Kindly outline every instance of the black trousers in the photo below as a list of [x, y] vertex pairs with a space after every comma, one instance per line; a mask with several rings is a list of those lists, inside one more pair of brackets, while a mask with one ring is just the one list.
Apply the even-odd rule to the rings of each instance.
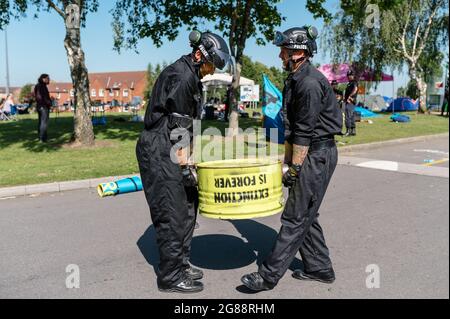
[[40, 140], [44, 142], [46, 142], [48, 137], [47, 134], [49, 119], [49, 109], [46, 107], [38, 107], [38, 120], [39, 118], [38, 125], [38, 135]]
[[294, 259], [296, 254], [300, 252], [305, 267], [305, 271], [310, 272], [331, 268], [332, 266], [322, 229], [318, 220], [319, 216], [318, 212], [330, 181], [337, 165], [338, 155], [336, 146], [309, 153], [304, 163], [298, 180], [294, 187], [290, 189], [289, 197], [281, 218], [282, 226], [272, 251], [260, 267], [259, 272], [264, 279], [273, 284], [277, 284], [286, 272]]
[[191, 243], [195, 227], [198, 204], [198, 191], [196, 187], [187, 187], [183, 186], [181, 167], [172, 161], [169, 154], [172, 147], [167, 130], [158, 131], [144, 131], [141, 135], [136, 148], [136, 152], [145, 194], [150, 210], [152, 220], [155, 230], [160, 260], [157, 273], [158, 286], [165, 287], [176, 284], [182, 280], [183, 271], [189, 267]]
[[347, 103], [345, 106], [345, 124], [347, 129], [352, 129], [356, 128], [355, 117], [355, 105], [351, 104], [352, 103]]

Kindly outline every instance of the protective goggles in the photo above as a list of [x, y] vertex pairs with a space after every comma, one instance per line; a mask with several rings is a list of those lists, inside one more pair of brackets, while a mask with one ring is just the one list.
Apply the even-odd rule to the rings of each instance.
[[300, 32], [293, 37], [289, 37], [283, 33], [278, 31], [277, 30], [273, 44], [277, 46], [287, 46], [299, 44], [305, 44], [308, 40], [306, 33], [300, 33]]

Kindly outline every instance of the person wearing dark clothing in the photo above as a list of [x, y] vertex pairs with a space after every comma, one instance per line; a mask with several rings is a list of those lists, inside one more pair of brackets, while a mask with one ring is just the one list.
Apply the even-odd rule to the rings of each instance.
[[147, 108], [144, 120], [145, 128], [140, 137], [136, 147], [136, 152], [145, 194], [150, 210], [152, 220], [155, 228], [160, 260], [157, 272], [157, 283], [159, 290], [166, 292], [194, 293], [203, 290], [203, 285], [199, 281], [203, 276], [202, 270], [193, 268], [189, 263], [191, 241], [195, 227], [198, 204], [198, 192], [195, 177], [188, 159], [190, 146], [192, 141], [193, 120], [201, 117], [202, 87], [201, 78], [209, 74], [213, 74], [216, 68], [223, 69], [230, 59], [228, 47], [223, 39], [216, 34], [193, 31], [189, 36], [193, 52], [184, 56], [162, 71], [155, 84]]
[[286, 148], [285, 161], [290, 167], [283, 177], [283, 184], [291, 190], [281, 218], [282, 226], [271, 252], [256, 272], [243, 276], [241, 280], [245, 286], [254, 291], [270, 290], [274, 288], [285, 274], [298, 252], [300, 252], [305, 270], [295, 270], [293, 277], [300, 280], [314, 280], [326, 283], [334, 282], [335, 276], [323, 232], [318, 220], [318, 212], [338, 161], [338, 155], [334, 136], [340, 134], [342, 127], [342, 114], [337, 105], [337, 101], [332, 88], [327, 79], [308, 61], [316, 52], [317, 48], [315, 40], [318, 34], [316, 27], [291, 28], [283, 33], [278, 32], [274, 43], [281, 48], [280, 57], [286, 70], [290, 73], [285, 83], [283, 94], [283, 110], [286, 126]]
[[50, 82], [50, 78], [48, 74], [42, 74], [39, 78], [37, 84], [34, 89], [34, 95], [36, 102], [36, 107], [38, 114], [39, 121], [38, 122], [38, 137], [41, 142], [47, 142], [47, 132], [49, 120], [50, 109], [52, 105], [52, 101], [47, 87]]
[[355, 106], [357, 101], [358, 87], [358, 83], [356, 80], [353, 72], [349, 71], [347, 75], [349, 80], [349, 82], [345, 91], [344, 97], [345, 109], [345, 119], [346, 131], [345, 136], [356, 136]]

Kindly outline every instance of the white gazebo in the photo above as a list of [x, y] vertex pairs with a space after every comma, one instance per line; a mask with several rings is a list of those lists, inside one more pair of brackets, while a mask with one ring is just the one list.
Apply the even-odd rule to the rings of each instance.
[[[231, 84], [232, 82], [232, 76], [228, 73], [216, 73], [213, 75], [208, 75], [204, 77], [201, 81], [205, 87], [212, 86], [226, 86]], [[241, 86], [248, 85], [255, 85], [254, 81], [247, 78], [241, 76], [240, 79], [240, 84]]]
[[[208, 97], [207, 96], [207, 92], [209, 87], [215, 87], [213, 88], [221, 87], [225, 87], [232, 84], [233, 76], [228, 73], [214, 73], [216, 74], [206, 76], [200, 81], [203, 83], [204, 99], [204, 103], [206, 103]], [[254, 86], [256, 82], [252, 80], [241, 76], [240, 79], [240, 86]]]

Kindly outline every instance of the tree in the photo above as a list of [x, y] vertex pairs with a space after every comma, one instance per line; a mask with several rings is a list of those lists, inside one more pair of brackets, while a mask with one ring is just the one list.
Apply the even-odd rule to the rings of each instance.
[[252, 61], [250, 57], [244, 55], [242, 61], [243, 61], [242, 70], [242, 76], [254, 80], [256, 84], [260, 85], [260, 89], [263, 90], [263, 74], [267, 75], [268, 77], [275, 86], [281, 90], [284, 85], [284, 81], [286, 77], [286, 73], [280, 69], [274, 67], [270, 67], [270, 68], [262, 63], [256, 61]]
[[29, 102], [30, 97], [31, 97], [34, 86], [33, 84], [25, 84], [21, 89], [19, 96], [19, 102], [21, 103], [25, 103]]
[[167, 67], [167, 63], [163, 62], [162, 66], [158, 63], [155, 68], [150, 62], [147, 68], [147, 86], [144, 92], [145, 99], [149, 99], [152, 92], [152, 90], [157, 79], [161, 73], [164, 68]]
[[335, 61], [356, 61], [374, 68], [379, 75], [384, 67], [395, 68], [401, 70], [406, 64], [411, 81], [415, 82], [420, 94], [420, 112], [426, 112], [426, 100], [427, 78], [435, 76], [441, 71], [441, 63], [444, 57], [442, 51], [448, 46], [448, 3], [444, 0], [374, 0], [365, 2], [357, 0], [340, 0], [341, 9], [327, 26], [324, 38], [324, 47], [329, 51]]
[[[141, 39], [150, 37], [156, 45], [160, 46], [165, 38], [171, 41], [178, 37], [180, 27], [185, 26], [189, 29], [195, 28], [201, 23], [208, 21], [214, 22], [216, 27], [228, 40], [231, 53], [235, 60], [235, 65], [233, 87], [236, 92], [239, 88], [242, 61], [247, 41], [250, 37], [255, 37], [258, 44], [263, 45], [269, 40], [273, 39], [275, 27], [280, 25], [283, 19], [276, 6], [282, 0], [198, 0], [194, 1], [178, 0], [171, 1], [149, 0], [116, 0], [116, 5], [113, 11], [113, 26], [115, 37], [115, 47], [119, 50], [123, 48], [136, 48], [137, 42]], [[238, 123], [237, 104], [234, 100], [230, 120], [230, 128], [233, 135], [237, 134]]]
[[10, 22], [11, 18], [19, 19], [24, 16], [31, 7], [34, 7], [38, 13], [43, 9], [49, 12], [51, 11], [57, 13], [61, 18], [65, 26], [66, 33], [64, 43], [67, 54], [71, 77], [75, 93], [74, 96], [76, 110], [74, 118], [74, 128], [73, 141], [85, 145], [94, 145], [94, 134], [90, 114], [91, 106], [89, 85], [88, 72], [85, 63], [85, 57], [81, 45], [80, 28], [85, 26], [87, 13], [97, 11], [98, 5], [98, 0], [0, 0], [0, 30]]

